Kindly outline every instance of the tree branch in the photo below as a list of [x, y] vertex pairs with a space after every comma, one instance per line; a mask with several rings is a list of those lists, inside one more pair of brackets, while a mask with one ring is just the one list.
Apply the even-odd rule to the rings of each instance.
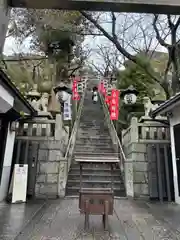
[[155, 14], [153, 22], [153, 27], [155, 31], [156, 35], [156, 38], [161, 45], [168, 49], [170, 46], [170, 45], [165, 42], [161, 37], [158, 29], [156, 24], [158, 19], [158, 15], [156, 14]]
[[143, 62], [138, 61], [139, 59], [135, 56], [134, 56], [125, 50], [118, 41], [117, 39], [116, 39], [107, 32], [93, 17], [89, 14], [83, 11], [81, 11], [81, 14], [92, 23], [93, 23], [96, 28], [101, 32], [102, 32], [104, 36], [112, 42], [115, 46], [125, 57], [133, 62], [143, 69], [145, 73], [149, 75], [152, 79], [163, 87], [163, 86], [159, 78], [152, 73], [152, 70], [147, 67], [146, 64], [141, 63]]
[[111, 12], [112, 16], [112, 36], [116, 39], [117, 39], [116, 30], [116, 17], [114, 12]]

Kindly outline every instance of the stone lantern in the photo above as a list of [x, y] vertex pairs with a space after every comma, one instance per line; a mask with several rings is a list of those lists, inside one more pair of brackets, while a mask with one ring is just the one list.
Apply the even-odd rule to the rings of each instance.
[[132, 85], [127, 88], [128, 89], [122, 90], [121, 95], [121, 97], [124, 97], [124, 103], [127, 105], [131, 105], [136, 103], [137, 97], [137, 96], [139, 93]]

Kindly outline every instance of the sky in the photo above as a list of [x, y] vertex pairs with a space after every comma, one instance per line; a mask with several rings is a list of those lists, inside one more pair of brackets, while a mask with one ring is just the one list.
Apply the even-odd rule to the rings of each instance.
[[[112, 45], [108, 39], [104, 37], [97, 37], [95, 38], [91, 36], [87, 36], [89, 37], [86, 37], [84, 42], [84, 46], [91, 50], [91, 53], [88, 62], [93, 62], [97, 65], [102, 65], [103, 63], [103, 59], [97, 52], [98, 45], [102, 45], [108, 48], [112, 48]], [[9, 36], [6, 40], [4, 48], [4, 54], [7, 55], [12, 55], [15, 53], [29, 53], [29, 47], [30, 39], [26, 39], [23, 44], [23, 45], [19, 46], [16, 42], [14, 38], [10, 37]], [[127, 21], [126, 15], [120, 15], [120, 18], [118, 18], [117, 26], [116, 30], [119, 34], [120, 38], [122, 36], [124, 32], [123, 33], [124, 26], [128, 29], [125, 33], [125, 39], [130, 42], [135, 40], [133, 38], [135, 33], [133, 32], [137, 31], [135, 27], [133, 27], [127, 28], [136, 20], [135, 16], [133, 19]], [[146, 18], [142, 18], [142, 23], [138, 25], [142, 27], [146, 27], [145, 32], [146, 30], [146, 34], [152, 34], [152, 20], [153, 19], [148, 16]], [[107, 31], [111, 32], [111, 24], [107, 23], [107, 19], [105, 19], [105, 23], [103, 22], [104, 18], [102, 18], [102, 23], [103, 27], [105, 27]], [[142, 44], [144, 44], [144, 41], [140, 41], [137, 37], [137, 42], [133, 42], [133, 45], [139, 45], [137, 49], [142, 49]], [[155, 51], [160, 51], [164, 52], [167, 50], [162, 47], [159, 44]], [[152, 47], [153, 49], [156, 44], [156, 40], [155, 35], [153, 40]], [[127, 50], [133, 54], [133, 53], [131, 49]], [[109, 16], [105, 14], [104, 17], [105, 17]], [[120, 58], [122, 58], [120, 53]], [[141, 30], [140, 28], [140, 32], [142, 32]]]
[[10, 37], [8, 37], [5, 42], [4, 49], [4, 54], [7, 55], [13, 55], [15, 53], [21, 53], [21, 52], [25, 53], [27, 52], [28, 54], [29, 50], [29, 39], [28, 39], [24, 42], [22, 46], [18, 46], [18, 44], [16, 44], [16, 42], [14, 38]]

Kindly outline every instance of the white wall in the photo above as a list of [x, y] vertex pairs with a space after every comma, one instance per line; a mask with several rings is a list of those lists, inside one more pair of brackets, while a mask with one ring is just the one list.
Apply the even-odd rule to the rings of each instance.
[[0, 113], [5, 113], [13, 107], [14, 102], [14, 98], [4, 87], [0, 85]]
[[171, 125], [175, 125], [180, 123], [180, 106], [178, 106], [174, 108], [172, 112], [172, 117], [170, 119], [170, 123]]
[[176, 106], [172, 111], [172, 115], [170, 119], [170, 128], [171, 144], [172, 159], [173, 171], [174, 188], [175, 192], [175, 202], [179, 204], [180, 204], [180, 199], [178, 187], [177, 169], [176, 160], [175, 142], [174, 137], [174, 130], [173, 126], [179, 124], [180, 124], [180, 106]]
[[11, 168], [12, 158], [14, 145], [15, 137], [15, 131], [11, 131], [10, 128], [10, 124], [9, 124], [7, 136], [6, 145], [5, 149], [4, 160], [2, 174], [0, 185], [0, 201], [4, 200], [6, 198], [8, 189], [9, 180]]

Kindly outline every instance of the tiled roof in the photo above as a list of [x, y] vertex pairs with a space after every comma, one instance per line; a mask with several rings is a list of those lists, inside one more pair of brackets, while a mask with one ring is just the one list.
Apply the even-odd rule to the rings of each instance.
[[158, 106], [158, 108], [154, 110], [151, 114], [152, 117], [154, 117], [161, 113], [162, 111], [167, 110], [165, 109], [176, 103], [179, 101], [180, 101], [180, 92], [178, 93], [170, 98], [170, 99], [167, 100]]

